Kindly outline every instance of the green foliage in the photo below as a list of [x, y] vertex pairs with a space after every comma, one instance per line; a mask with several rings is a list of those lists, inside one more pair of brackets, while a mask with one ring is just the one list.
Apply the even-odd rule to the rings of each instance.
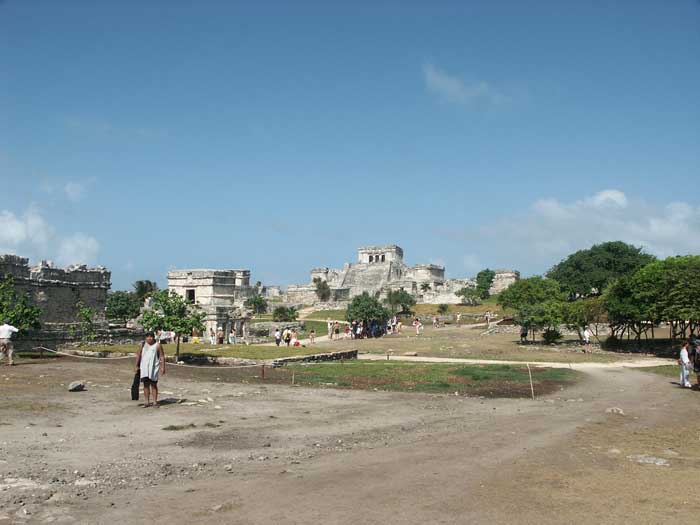
[[319, 300], [325, 302], [331, 299], [331, 290], [327, 282], [319, 277], [315, 277], [313, 280], [316, 290], [316, 294]]
[[19, 295], [15, 286], [14, 279], [11, 275], [7, 275], [4, 279], [0, 278], [0, 323], [6, 320], [22, 332], [27, 330], [40, 328], [40, 324], [41, 310], [37, 307], [30, 304], [29, 299], [27, 295]]
[[422, 283], [420, 287], [422, 292], [426, 292], [432, 289], [429, 283]]
[[641, 268], [655, 260], [654, 256], [643, 253], [642, 249], [620, 241], [615, 241], [595, 245], [588, 249], [575, 252], [549, 270], [546, 276], [559, 282], [562, 289], [570, 299], [602, 294], [606, 287], [616, 279], [631, 275]]
[[277, 306], [273, 311], [273, 321], [280, 322], [292, 322], [297, 320], [298, 314], [297, 310], [293, 307]]
[[268, 303], [266, 299], [260, 295], [256, 294], [246, 299], [244, 303], [245, 307], [251, 310], [256, 314], [261, 314], [266, 312], [268, 308]]
[[607, 318], [603, 297], [597, 296], [570, 302], [563, 304], [563, 314], [564, 322], [570, 330], [577, 330], [579, 333], [579, 337], [582, 337], [581, 332], [581, 328], [588, 325], [606, 322]]
[[489, 291], [495, 277], [495, 272], [487, 268], [479, 272], [476, 277], [476, 289], [481, 299], [487, 299], [490, 295]]
[[626, 329], [632, 330], [638, 340], [653, 325], [664, 321], [670, 323], [674, 329], [673, 334], [685, 336], [687, 332], [696, 333], [700, 323], [700, 256], [684, 256], [682, 257], [671, 257], [661, 261], [655, 261], [641, 268], [635, 274], [617, 279], [606, 290], [603, 296], [604, 303], [614, 335], [618, 335]]
[[123, 291], [117, 291], [110, 294], [107, 298], [106, 311], [106, 315], [108, 319], [125, 321], [138, 317], [140, 311], [141, 303], [135, 293]]
[[464, 287], [455, 292], [455, 295], [461, 298], [461, 303], [465, 305], [476, 306], [481, 304], [481, 299], [480, 292], [475, 288], [468, 287]]
[[382, 322], [386, 322], [392, 314], [375, 298], [366, 293], [362, 294], [353, 298], [352, 302], [348, 306], [346, 312], [346, 321], [359, 320], [371, 321], [376, 320]]
[[94, 310], [87, 306], [80, 300], [76, 305], [77, 312], [76, 316], [80, 324], [81, 340], [84, 342], [94, 341], [96, 337], [96, 333], [94, 324], [95, 312]]
[[559, 342], [563, 338], [562, 334], [556, 329], [546, 329], [543, 333], [543, 341], [547, 344], [553, 344]]
[[439, 304], [437, 308], [438, 313], [443, 315], [448, 313], [449, 311], [449, 305], [447, 304]]
[[144, 312], [142, 318], [142, 324], [148, 331], [154, 331], [158, 329], [175, 332], [177, 336], [190, 334], [195, 330], [201, 332], [204, 328], [204, 319], [207, 315], [200, 310], [198, 306], [187, 303], [185, 299], [176, 293], [165, 290], [159, 290], [152, 293], [153, 302], [151, 308]]
[[152, 294], [158, 290], [158, 287], [156, 282], [148, 280], [138, 280], [133, 283], [134, 292], [140, 303], [143, 304], [144, 299]]
[[397, 308], [400, 307], [402, 312], [410, 312], [412, 307], [415, 306], [416, 302], [415, 298], [410, 294], [401, 288], [400, 290], [390, 290], [387, 294], [387, 296], [384, 302], [389, 305], [392, 313], [396, 312]]
[[564, 319], [563, 311], [565, 295], [561, 292], [558, 281], [537, 276], [517, 281], [499, 295], [499, 304], [506, 308], [513, 308], [516, 312], [515, 321], [520, 325], [526, 327], [530, 330], [552, 330], [556, 331]]

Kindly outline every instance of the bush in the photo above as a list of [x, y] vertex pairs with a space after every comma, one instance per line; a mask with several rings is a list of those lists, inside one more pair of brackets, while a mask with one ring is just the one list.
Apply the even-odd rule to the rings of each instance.
[[292, 322], [297, 320], [298, 314], [297, 310], [295, 308], [291, 307], [277, 306], [273, 311], [273, 321], [280, 322]]
[[561, 340], [563, 336], [558, 330], [552, 329], [548, 329], [543, 332], [543, 339], [546, 344], [552, 344], [556, 343]]
[[438, 313], [443, 315], [448, 313], [449, 309], [449, 305], [445, 304], [439, 304], [437, 308]]

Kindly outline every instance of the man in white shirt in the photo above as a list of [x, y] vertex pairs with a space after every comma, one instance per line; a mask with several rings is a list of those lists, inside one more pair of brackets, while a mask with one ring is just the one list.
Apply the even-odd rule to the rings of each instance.
[[8, 357], [8, 365], [13, 366], [13, 346], [11, 340], [13, 334], [18, 332], [19, 330], [5, 321], [0, 326], [0, 359], [2, 359], [6, 353]]

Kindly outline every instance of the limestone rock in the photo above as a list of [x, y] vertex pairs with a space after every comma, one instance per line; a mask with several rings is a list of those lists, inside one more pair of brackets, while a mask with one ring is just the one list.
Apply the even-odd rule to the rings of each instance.
[[68, 388], [69, 392], [76, 392], [85, 391], [86, 389], [85, 383], [82, 381], [73, 381], [75, 382], [71, 382]]

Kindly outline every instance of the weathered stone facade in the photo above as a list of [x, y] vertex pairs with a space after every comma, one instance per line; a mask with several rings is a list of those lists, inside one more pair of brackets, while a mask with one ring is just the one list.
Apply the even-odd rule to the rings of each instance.
[[216, 332], [218, 327], [222, 327], [227, 334], [230, 327], [235, 325], [238, 337], [246, 336], [247, 322], [249, 316], [242, 306], [245, 300], [256, 293], [257, 289], [250, 286], [250, 270], [234, 269], [221, 270], [209, 269], [188, 269], [168, 272], [168, 289], [177, 293], [187, 300], [196, 304], [206, 313], [205, 324], [205, 335], [212, 329]]
[[91, 268], [81, 265], [76, 265], [66, 268], [55, 268], [51, 262], [43, 261], [39, 266], [29, 267], [29, 259], [12, 255], [1, 255], [0, 260], [0, 276], [11, 275], [14, 279], [16, 289], [21, 293], [28, 295], [32, 303], [42, 310], [40, 321], [45, 330], [79, 323], [77, 316], [77, 305], [80, 301], [95, 312], [95, 324], [106, 326], [105, 311], [108, 291], [111, 285], [111, 273], [103, 267]]
[[513, 270], [502, 270], [495, 270], [495, 276], [489, 292], [492, 295], [500, 293], [517, 281], [520, 277], [520, 272]]
[[413, 266], [405, 265], [403, 249], [395, 245], [362, 247], [358, 249], [358, 263], [346, 263], [342, 269], [316, 268], [311, 270], [311, 283], [306, 285], [293, 285], [288, 287], [286, 300], [292, 303], [311, 304], [317, 302], [316, 288], [313, 282], [316, 278], [326, 281], [331, 289], [333, 300], [339, 302], [346, 301], [365, 292], [385, 296], [388, 291], [402, 289], [414, 295], [420, 302], [437, 303], [459, 303], [459, 298], [453, 293], [465, 286], [474, 286], [473, 280], [445, 280], [445, 267], [432, 264], [421, 264]]

